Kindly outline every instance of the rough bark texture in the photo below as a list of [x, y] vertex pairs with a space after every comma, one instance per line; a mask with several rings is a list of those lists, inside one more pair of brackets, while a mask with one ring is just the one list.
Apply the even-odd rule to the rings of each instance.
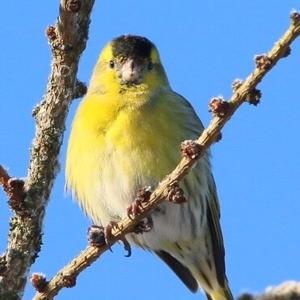
[[59, 168], [58, 157], [65, 127], [65, 121], [71, 101], [75, 95], [79, 96], [76, 77], [79, 58], [86, 45], [90, 20], [90, 14], [95, 0], [61, 0], [59, 17], [55, 26], [47, 28], [47, 33], [52, 52], [52, 59], [51, 70], [46, 93], [42, 101], [34, 110], [33, 114], [36, 120], [36, 134], [31, 149], [31, 156], [28, 174], [25, 184], [26, 197], [24, 201], [25, 213], [20, 215], [16, 210], [16, 215], [11, 219], [8, 246], [5, 254], [6, 270], [0, 274], [0, 300], [21, 299], [30, 267], [34, 262], [40, 250], [42, 230], [45, 211], [56, 174]]
[[[201, 156], [214, 142], [220, 138], [222, 128], [242, 103], [247, 101], [253, 104], [257, 104], [260, 93], [255, 88], [270, 69], [276, 64], [279, 59], [288, 55], [290, 50], [289, 46], [300, 33], [300, 15], [294, 12], [291, 17], [292, 21], [290, 27], [278, 42], [274, 46], [269, 53], [262, 55], [256, 57], [256, 68], [244, 82], [235, 82], [234, 88], [234, 92], [229, 102], [219, 99], [213, 99], [210, 106], [214, 116], [208, 128], [207, 127], [196, 142], [198, 145], [198, 153], [194, 156], [184, 156], [174, 171], [165, 178], [151, 195], [149, 201], [141, 205], [143, 211], [132, 219], [126, 218], [119, 222], [117, 227], [112, 230], [112, 237], [111, 242], [112, 244], [121, 239], [126, 234], [132, 231], [135, 225], [149, 214], [151, 210], [164, 200], [168, 195], [171, 187], [177, 184], [189, 171]], [[104, 252], [108, 249], [107, 245], [98, 248], [89, 246], [71, 262], [61, 270], [50, 281], [44, 291], [36, 294], [33, 300], [44, 299], [51, 299], [64, 287], [69, 286], [70, 279], [74, 284], [78, 274], [86, 268]]]

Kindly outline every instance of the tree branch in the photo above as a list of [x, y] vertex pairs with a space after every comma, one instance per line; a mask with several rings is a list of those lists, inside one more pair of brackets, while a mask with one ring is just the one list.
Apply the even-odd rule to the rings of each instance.
[[295, 300], [300, 299], [300, 282], [290, 281], [288, 281], [274, 287], [268, 287], [263, 294], [258, 295], [254, 295], [247, 293], [245, 293], [238, 297], [238, 300]]
[[[111, 236], [111, 244], [121, 239], [128, 233], [134, 229], [135, 225], [149, 214], [151, 210], [161, 203], [168, 195], [172, 186], [176, 185], [190, 170], [196, 163], [201, 156], [214, 142], [220, 138], [222, 128], [231, 117], [241, 104], [247, 101], [253, 104], [257, 104], [260, 93], [255, 88], [266, 74], [277, 62], [281, 58], [286, 56], [289, 52], [289, 47], [293, 41], [300, 33], [300, 15], [294, 11], [291, 16], [291, 24], [287, 31], [282, 37], [274, 46], [269, 53], [256, 57], [256, 68], [244, 82], [235, 82], [234, 88], [234, 92], [229, 102], [216, 98], [212, 99], [210, 106], [214, 116], [209, 126], [203, 132], [196, 142], [198, 146], [198, 151], [193, 155], [189, 155], [187, 147], [183, 149], [185, 154], [175, 170], [162, 181], [151, 195], [149, 201], [141, 203], [141, 212], [132, 219], [126, 218], [119, 222], [117, 227], [113, 228]], [[67, 265], [56, 274], [46, 286], [42, 292], [38, 292], [33, 299], [35, 300], [48, 299], [52, 299], [63, 287], [70, 286], [70, 281], [74, 286], [77, 275], [90, 265], [94, 261], [105, 251], [110, 247], [106, 244], [100, 247], [89, 246]]]
[[56, 26], [47, 28], [47, 34], [52, 52], [51, 72], [48, 80], [47, 91], [41, 103], [34, 109], [33, 114], [36, 120], [36, 133], [31, 149], [31, 156], [27, 179], [24, 187], [26, 195], [24, 202], [26, 214], [17, 214], [10, 220], [10, 231], [7, 249], [5, 254], [6, 266], [6, 271], [0, 278], [0, 299], [21, 299], [30, 267], [35, 260], [40, 249], [42, 227], [45, 210], [57, 171], [59, 167], [58, 156], [62, 142], [66, 116], [68, 112], [71, 101], [78, 92], [76, 85], [77, 81], [76, 77], [80, 55], [85, 48], [87, 39], [90, 20], [90, 14], [95, 0], [60, 0], [60, 14]]

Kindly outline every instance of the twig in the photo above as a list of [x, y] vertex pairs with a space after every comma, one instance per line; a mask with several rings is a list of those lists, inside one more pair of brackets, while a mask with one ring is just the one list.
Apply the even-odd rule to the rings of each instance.
[[4, 191], [6, 187], [10, 178], [11, 178], [8, 173], [1, 164], [0, 167], [0, 185], [2, 185], [4, 189]]
[[24, 200], [26, 195], [24, 191], [24, 181], [21, 179], [15, 178], [10, 176], [6, 170], [0, 164], [0, 185], [2, 185], [4, 190], [7, 195], [8, 199], [8, 203], [11, 209], [21, 216], [27, 215], [26, 214], [26, 209], [24, 204]]
[[287, 281], [277, 286], [272, 286], [267, 288], [263, 294], [258, 295], [254, 295], [249, 293], [245, 293], [239, 296], [237, 300], [295, 300], [300, 299], [300, 282], [291, 281]]
[[[112, 230], [112, 244], [121, 239], [126, 234], [132, 231], [135, 225], [149, 214], [151, 210], [163, 201], [168, 195], [170, 188], [184, 177], [189, 171], [205, 151], [210, 147], [212, 143], [220, 138], [221, 129], [241, 104], [249, 99], [249, 97], [252, 93], [259, 94], [255, 88], [266, 74], [277, 62], [281, 58], [286, 56], [290, 45], [293, 41], [300, 33], [300, 18], [298, 12], [291, 15], [291, 24], [287, 31], [279, 41], [274, 46], [271, 51], [263, 56], [264, 60], [260, 57], [260, 60], [256, 62], [256, 68], [245, 81], [235, 85], [234, 92], [229, 102], [224, 105], [224, 101], [219, 99], [219, 103], [215, 102], [212, 108], [214, 116], [209, 126], [203, 132], [196, 142], [199, 146], [199, 151], [198, 155], [188, 155], [184, 156], [174, 171], [165, 178], [151, 195], [149, 201], [141, 203], [142, 208], [140, 213], [132, 219], [126, 218], [119, 222], [117, 227]], [[108, 249], [107, 244], [100, 248], [89, 246], [52, 278], [43, 292], [35, 294], [34, 300], [51, 299], [64, 287], [66, 287], [66, 278], [72, 278], [74, 283], [79, 273], [85, 269], [105, 251]]]
[[10, 220], [10, 230], [8, 244], [6, 252], [6, 273], [0, 277], [0, 299], [21, 299], [30, 267], [34, 262], [40, 250], [42, 226], [45, 210], [58, 168], [58, 156], [65, 126], [65, 121], [71, 101], [78, 92], [76, 88], [78, 63], [80, 56], [86, 45], [90, 20], [90, 14], [95, 0], [61, 0], [59, 18], [55, 26], [48, 28], [47, 33], [52, 52], [52, 59], [51, 72], [48, 80], [47, 91], [42, 101], [35, 109], [33, 113], [36, 120], [36, 132], [31, 151], [31, 156], [27, 179], [25, 183], [26, 197], [24, 201], [27, 216], [17, 215]]

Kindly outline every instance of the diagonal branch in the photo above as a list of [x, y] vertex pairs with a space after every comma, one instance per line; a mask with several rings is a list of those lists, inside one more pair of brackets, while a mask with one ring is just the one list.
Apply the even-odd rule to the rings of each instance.
[[35, 109], [33, 113], [36, 120], [36, 133], [31, 149], [31, 158], [27, 177], [24, 188], [26, 195], [24, 202], [26, 209], [26, 214], [17, 214], [11, 219], [8, 246], [5, 254], [6, 270], [0, 277], [0, 299], [21, 299], [30, 267], [34, 262], [40, 250], [42, 227], [45, 210], [59, 165], [58, 158], [64, 132], [66, 116], [72, 99], [80, 94], [80, 89], [76, 86], [78, 82], [76, 77], [80, 55], [85, 48], [87, 39], [90, 20], [90, 14], [95, 0], [60, 0], [60, 14], [57, 22], [54, 27], [48, 27], [47, 34], [52, 52], [51, 72], [48, 81], [47, 90], [42, 101]]
[[[131, 232], [136, 224], [144, 218], [158, 205], [167, 197], [171, 187], [184, 177], [196, 163], [201, 156], [220, 136], [221, 130], [241, 104], [247, 101], [255, 105], [261, 93], [255, 88], [262, 79], [272, 67], [274, 67], [278, 60], [286, 56], [289, 52], [291, 43], [300, 35], [300, 16], [297, 12], [291, 14], [291, 24], [287, 31], [268, 53], [260, 56], [256, 57], [256, 68], [244, 82], [235, 82], [234, 92], [229, 102], [224, 101], [221, 99], [213, 99], [210, 106], [214, 116], [209, 126], [203, 132], [196, 142], [199, 149], [198, 155], [189, 156], [185, 155], [172, 173], [167, 176], [159, 185], [151, 195], [149, 201], [141, 203], [141, 212], [132, 219], [126, 218], [119, 222], [117, 227], [112, 230], [111, 239], [112, 244], [121, 239], [126, 234]], [[106, 243], [103, 247], [97, 247], [89, 246], [67, 265], [56, 274], [46, 286], [42, 292], [38, 292], [33, 299], [35, 300], [42, 299], [52, 299], [63, 287], [70, 286], [70, 281], [74, 286], [77, 275], [90, 265], [94, 261], [105, 251], [109, 248]]]

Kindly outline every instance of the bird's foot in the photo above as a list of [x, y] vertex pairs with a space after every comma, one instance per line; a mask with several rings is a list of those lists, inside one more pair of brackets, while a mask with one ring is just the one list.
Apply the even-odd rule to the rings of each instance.
[[[111, 221], [104, 229], [104, 234], [106, 242], [109, 245], [112, 243], [110, 242], [113, 236], [112, 235], [112, 230], [115, 229], [121, 230], [117, 222]], [[130, 244], [125, 237], [124, 235], [120, 240], [123, 243], [124, 249], [128, 253], [124, 256], [126, 257], [130, 257], [132, 252], [131, 250], [131, 246]], [[111, 248], [110, 249], [111, 251]]]
[[127, 255], [126, 253], [125, 257], [130, 257], [132, 253], [131, 246], [127, 239], [124, 237], [121, 239], [122, 244], [123, 242], [124, 250], [127, 251]]
[[196, 159], [199, 157], [200, 153], [201, 147], [196, 141], [190, 140], [186, 140], [182, 142], [180, 146], [180, 151], [182, 156], [191, 159]]
[[112, 240], [113, 237], [112, 232], [113, 229], [117, 229], [121, 230], [120, 229], [117, 222], [113, 221], [110, 221], [104, 229], [104, 234], [106, 243], [109, 245], [111, 240]]
[[137, 197], [127, 209], [127, 216], [131, 219], [135, 219], [133, 218], [141, 212], [141, 206], [142, 200], [138, 198]]
[[149, 200], [151, 193], [151, 188], [152, 187], [148, 186], [138, 190], [137, 193], [136, 197], [132, 203], [127, 209], [127, 216], [131, 219], [132, 219], [142, 211], [142, 209], [141, 205]]
[[176, 204], [181, 204], [187, 202], [187, 200], [184, 194], [184, 191], [180, 187], [178, 182], [175, 182], [169, 187], [167, 199], [169, 201]]
[[[128, 208], [127, 210], [127, 214], [130, 219], [134, 219], [138, 214], [142, 212], [142, 204], [148, 201], [150, 198], [152, 188], [149, 186], [137, 190], [137, 194], [135, 199], [132, 203]], [[137, 224], [134, 230], [134, 233], [139, 234], [146, 232], [149, 232], [153, 227], [153, 223], [152, 218], [149, 216], [145, 218], [142, 221]]]

